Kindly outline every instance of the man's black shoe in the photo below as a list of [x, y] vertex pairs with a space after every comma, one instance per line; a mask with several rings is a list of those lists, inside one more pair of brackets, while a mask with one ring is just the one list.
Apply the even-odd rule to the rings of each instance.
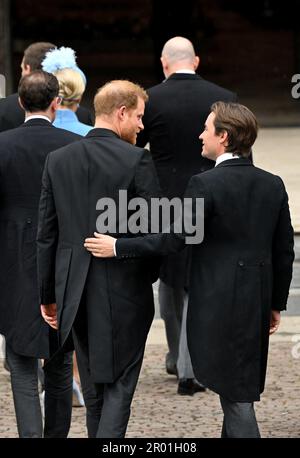
[[194, 389], [195, 393], [198, 392], [205, 392], [206, 390], [205, 386], [200, 383], [196, 380], [195, 379], [193, 380], [194, 384]]
[[197, 392], [203, 392], [207, 389], [206, 388], [194, 379], [180, 379], [178, 384], [178, 388], [177, 393], [180, 395], [187, 395], [192, 396]]
[[168, 374], [178, 376], [176, 364], [174, 364], [166, 363], [166, 371]]

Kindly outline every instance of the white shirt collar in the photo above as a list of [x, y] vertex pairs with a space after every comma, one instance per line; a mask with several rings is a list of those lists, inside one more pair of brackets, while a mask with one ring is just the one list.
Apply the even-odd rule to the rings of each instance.
[[26, 118], [24, 122], [25, 122], [25, 123], [30, 120], [35, 119], [43, 119], [51, 123], [52, 122], [51, 119], [46, 116], [42, 115], [31, 115], [27, 117]]
[[195, 74], [196, 72], [190, 69], [181, 69], [175, 72], [175, 73], [179, 74], [183, 73], [188, 74]]
[[223, 154], [219, 156], [216, 160], [215, 166], [219, 165], [222, 162], [231, 159], [239, 159], [240, 157], [240, 156], [232, 154], [233, 153], [223, 153]]

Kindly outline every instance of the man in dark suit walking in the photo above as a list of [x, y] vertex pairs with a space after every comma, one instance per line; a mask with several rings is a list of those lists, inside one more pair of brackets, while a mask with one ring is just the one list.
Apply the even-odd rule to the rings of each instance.
[[152, 284], [154, 274], [149, 263], [139, 260], [126, 260], [120, 264], [114, 260], [104, 261], [92, 258], [83, 245], [85, 238], [94, 233], [100, 221], [111, 217], [102, 211], [111, 202], [117, 202], [113, 218], [116, 223], [113, 233], [119, 233], [118, 224], [128, 223], [126, 216], [122, 218], [121, 213], [126, 210], [119, 200], [119, 190], [127, 192], [129, 198], [142, 197], [147, 199], [158, 194], [158, 182], [149, 152], [134, 146], [138, 132], [143, 129], [142, 118], [147, 95], [141, 87], [128, 81], [113, 81], [100, 88], [95, 97], [96, 125], [81, 142], [61, 149], [50, 154], [45, 165], [41, 198], [38, 237], [38, 266], [43, 315], [46, 321], [59, 331], [60, 343], [64, 343], [72, 329], [87, 415], [88, 437], [116, 438], [124, 437], [130, 413], [130, 406], [141, 367], [146, 339], [154, 314]]
[[[42, 71], [36, 71], [21, 79], [19, 86], [19, 96], [26, 115], [25, 123], [19, 127], [0, 134], [0, 249], [1, 253], [0, 274], [0, 333], [5, 336], [7, 360], [10, 368], [12, 386], [19, 437], [42, 437], [43, 431], [38, 389], [37, 371], [39, 358], [49, 359], [51, 350], [55, 347], [56, 333], [41, 320], [37, 281], [36, 248], [37, 217], [43, 167], [47, 154], [51, 151], [81, 138], [80, 136], [52, 126], [58, 104], [58, 82], [54, 76]], [[71, 419], [72, 397], [72, 364], [71, 353], [58, 352], [44, 367], [45, 377], [45, 437], [67, 437]]]
[[[228, 101], [236, 101], [236, 94], [201, 78], [196, 72], [199, 62], [199, 58], [195, 53], [192, 43], [184, 37], [174, 37], [166, 42], [162, 50], [161, 61], [166, 81], [148, 90], [149, 101], [145, 108], [144, 123], [145, 129], [138, 137], [138, 145], [143, 146], [149, 141], [150, 149], [158, 175], [163, 195], [169, 198], [177, 197], [182, 198], [190, 177], [196, 174], [201, 173], [214, 167], [214, 161], [201, 156], [201, 145], [199, 145], [199, 126], [203, 125], [209, 113], [212, 103], [219, 100]], [[159, 297], [161, 316], [164, 320], [169, 351], [166, 357], [166, 369], [168, 373], [178, 373], [179, 380], [178, 393], [193, 395], [195, 391], [201, 391], [201, 386], [195, 382], [186, 343], [186, 320], [187, 294], [185, 289], [186, 283], [186, 269], [188, 261], [188, 249], [184, 252], [166, 257], [162, 265], [160, 274]]]
[[[14, 93], [0, 100], [0, 132], [15, 128], [23, 124], [24, 122], [24, 111], [20, 106], [18, 102], [18, 94]], [[32, 44], [25, 49], [21, 65], [22, 76], [28, 75], [33, 71], [42, 69], [42, 63], [47, 52], [56, 48], [54, 44], [46, 42], [37, 42]], [[83, 107], [78, 107], [76, 114], [79, 120], [84, 123], [89, 125], [93, 125], [93, 121], [90, 111]]]
[[[185, 197], [204, 199], [204, 213], [205, 233], [203, 243], [191, 245], [191, 262], [189, 278], [189, 296], [187, 326], [188, 345], [196, 378], [207, 387], [219, 394], [224, 415], [222, 437], [260, 437], [253, 405], [254, 401], [258, 401], [264, 389], [267, 361], [269, 335], [277, 330], [280, 322], [280, 311], [285, 309], [291, 280], [294, 255], [293, 246], [293, 230], [291, 225], [287, 194], [281, 178], [253, 166], [248, 157], [257, 134], [257, 121], [250, 109], [238, 104], [218, 102], [212, 106], [212, 111], [206, 120], [204, 132], [200, 136], [203, 143], [202, 156], [216, 162], [216, 166], [210, 170], [192, 177], [188, 185]], [[118, 239], [114, 250], [115, 239], [109, 236], [99, 235], [86, 241], [85, 246], [95, 257], [107, 257], [116, 255], [121, 258], [128, 256], [150, 256], [175, 252], [185, 246], [185, 235], [172, 232], [168, 234], [152, 235], [130, 239]], [[196, 214], [190, 215], [194, 222]]]

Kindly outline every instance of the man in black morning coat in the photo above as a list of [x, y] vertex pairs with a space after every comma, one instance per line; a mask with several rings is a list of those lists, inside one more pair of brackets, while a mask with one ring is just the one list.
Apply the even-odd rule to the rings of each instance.
[[[51, 330], [51, 351], [57, 339], [56, 332], [47, 326], [41, 318], [37, 279], [36, 254], [36, 241], [38, 206], [41, 188], [42, 171], [47, 154], [51, 151], [81, 138], [80, 136], [52, 126], [57, 107], [58, 83], [54, 76], [42, 71], [35, 71], [20, 80], [19, 89], [20, 98], [26, 113], [26, 121], [22, 126], [0, 134], [0, 248], [1, 252], [0, 273], [0, 333], [5, 336], [6, 342], [7, 358], [10, 368], [19, 437], [42, 437], [43, 429], [38, 390], [37, 367], [39, 358], [49, 358], [50, 354], [49, 330]], [[44, 368], [45, 374], [45, 437], [67, 437], [70, 425], [72, 404], [72, 361], [70, 352], [66, 353], [59, 352]]]
[[[23, 124], [24, 122], [24, 111], [20, 106], [18, 102], [18, 94], [14, 93], [0, 100], [0, 132], [15, 128]], [[24, 54], [21, 65], [22, 76], [28, 75], [33, 71], [42, 69], [41, 63], [45, 58], [46, 53], [56, 47], [54, 44], [46, 42], [36, 42], [27, 47]], [[79, 106], [76, 112], [79, 121], [89, 125], [93, 125], [93, 120], [90, 111], [83, 107]]]
[[[149, 100], [146, 106], [143, 121], [145, 128], [138, 136], [137, 145], [144, 146], [149, 141], [151, 154], [157, 171], [163, 195], [169, 198], [178, 197], [182, 198], [188, 182], [192, 175], [201, 173], [214, 167], [214, 161], [201, 156], [201, 144], [199, 144], [199, 134], [210, 111], [210, 106], [217, 101], [236, 101], [236, 94], [202, 78], [196, 71], [199, 64], [199, 57], [195, 55], [193, 44], [187, 39], [183, 37], [174, 37], [166, 42], [162, 50], [161, 64], [166, 80], [148, 90]], [[165, 258], [160, 273], [159, 298], [161, 316], [164, 320], [169, 351], [166, 357], [166, 368], [168, 373], [176, 373], [176, 363], [179, 379], [178, 394], [193, 394], [194, 389], [199, 389], [199, 385], [193, 382], [193, 374], [189, 355], [186, 349], [185, 317], [186, 311], [186, 294], [184, 289], [186, 277], [187, 249], [182, 252]]]
[[[61, 345], [65, 341], [72, 329], [87, 414], [88, 437], [124, 437], [129, 417], [131, 403], [141, 366], [147, 334], [153, 318], [154, 310], [152, 287], [153, 275], [149, 262], [141, 260], [126, 260], [120, 263], [113, 260], [97, 260], [90, 255], [83, 245], [85, 238], [96, 230], [96, 222], [101, 216], [101, 199], [112, 199], [117, 205], [117, 224], [115, 230], [118, 234], [119, 210], [119, 190], [128, 191], [128, 199], [136, 197], [149, 198], [158, 194], [158, 182], [150, 153], [146, 150], [134, 146], [137, 134], [143, 128], [142, 119], [147, 95], [143, 89], [127, 81], [113, 81], [100, 88], [95, 97], [96, 127], [80, 142], [49, 154], [45, 167], [40, 205], [38, 237], [38, 256], [40, 293], [44, 318], [51, 325], [59, 330]], [[90, 377], [95, 387], [89, 385]]]
[[[292, 275], [293, 253], [293, 230], [291, 225], [287, 194], [281, 178], [253, 166], [247, 157], [257, 134], [257, 123], [253, 114], [244, 106], [237, 104], [217, 102], [207, 119], [204, 132], [200, 136], [203, 142], [202, 156], [216, 160], [215, 168], [191, 178], [185, 197], [204, 198], [204, 239], [202, 243], [191, 245], [191, 260], [187, 325], [188, 344], [196, 378], [207, 387], [219, 394], [224, 414], [222, 437], [260, 437], [252, 402], [259, 400], [264, 387], [267, 361], [269, 334], [277, 330], [280, 320], [280, 311], [285, 309]], [[184, 235], [172, 234], [149, 235], [143, 238], [118, 239], [115, 246], [116, 254], [120, 259], [136, 256], [149, 256], [177, 251], [185, 245]], [[86, 248], [96, 256], [102, 257], [113, 256], [114, 238], [104, 235], [86, 240]]]

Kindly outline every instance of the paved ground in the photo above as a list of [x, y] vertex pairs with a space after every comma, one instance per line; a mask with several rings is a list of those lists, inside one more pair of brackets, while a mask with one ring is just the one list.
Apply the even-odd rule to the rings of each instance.
[[[176, 394], [177, 383], [175, 377], [170, 376], [165, 373], [163, 363], [166, 350], [162, 320], [155, 320], [150, 334], [139, 384], [134, 399], [127, 437], [181, 438], [188, 437], [219, 437], [222, 418], [221, 410], [217, 395], [209, 391], [195, 394], [194, 397], [180, 396]], [[300, 317], [285, 317], [279, 334], [271, 339], [269, 366], [266, 390], [260, 403], [257, 403], [257, 415], [263, 437], [300, 437], [299, 417], [300, 407], [300, 385], [299, 381], [300, 367]], [[4, 370], [0, 360], [0, 437], [17, 437], [13, 406], [9, 383], [9, 374]], [[70, 437], [86, 437], [85, 428], [84, 408], [74, 408]], [[293, 337], [299, 339], [298, 343], [293, 341]]]

